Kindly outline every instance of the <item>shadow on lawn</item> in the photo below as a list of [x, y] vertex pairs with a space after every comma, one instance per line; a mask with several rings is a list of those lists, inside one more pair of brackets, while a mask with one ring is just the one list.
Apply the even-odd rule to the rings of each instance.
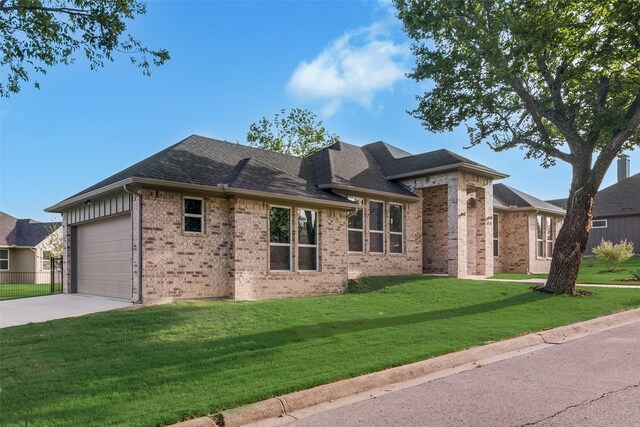
[[[176, 331], [210, 312], [212, 306], [193, 306], [170, 310], [163, 307], [116, 318], [121, 320], [116, 322], [94, 321], [102, 317], [86, 318], [75, 334], [102, 335], [106, 339], [95, 339], [94, 346], [59, 346], [47, 354], [41, 365], [54, 361], [65, 360], [54, 368], [57, 373], [47, 381], [46, 387], [30, 378], [32, 384], [25, 384], [20, 388], [39, 391], [30, 398], [39, 402], [41, 408], [49, 408], [54, 415], [58, 406], [66, 407], [70, 412], [84, 411], [88, 402], [70, 402], [70, 398], [90, 393], [106, 405], [95, 413], [93, 419], [108, 420], [111, 408], [133, 405], [136, 400], [172, 385], [177, 396], [188, 394], [192, 384], [199, 384], [205, 379], [212, 384], [207, 390], [207, 403], [180, 402], [171, 410], [157, 408], [149, 410], [159, 423], [171, 421], [170, 417], [180, 417], [203, 410], [207, 412], [218, 410], [299, 388], [316, 385], [325, 381], [326, 374], [314, 369], [292, 382], [282, 380], [286, 376], [283, 370], [299, 369], [302, 358], [297, 364], [290, 359], [309, 353], [286, 348], [292, 345], [339, 336], [343, 334], [358, 333], [434, 321], [453, 319], [506, 309], [551, 297], [527, 292], [506, 298], [459, 307], [387, 317], [330, 321], [309, 325], [291, 326], [273, 330], [216, 338], [210, 336], [219, 334], [215, 322], [211, 322], [196, 332], [170, 340], [147, 339], [162, 331]], [[230, 393], [243, 381], [254, 383], [249, 394]], [[33, 422], [52, 422], [45, 409], [32, 417]], [[309, 344], [311, 352], [324, 347], [328, 343], [320, 341], [316, 346]], [[380, 340], [380, 335], [371, 334], [372, 345]], [[344, 375], [351, 371], [335, 372], [334, 376]], [[91, 330], [92, 322], [98, 329]], [[397, 277], [398, 284], [404, 279]]]
[[388, 276], [382, 277], [378, 276], [364, 277], [358, 279], [350, 280], [347, 289], [344, 293], [351, 294], [360, 294], [374, 292], [387, 288], [404, 284], [408, 282], [415, 282], [416, 280], [427, 281], [438, 279], [442, 280], [444, 278], [435, 276], [423, 275], [410, 275], [408, 276]]

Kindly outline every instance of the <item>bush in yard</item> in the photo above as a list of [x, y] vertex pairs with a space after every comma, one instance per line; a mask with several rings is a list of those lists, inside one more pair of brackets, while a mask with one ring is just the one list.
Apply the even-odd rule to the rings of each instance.
[[633, 242], [622, 241], [618, 244], [614, 244], [610, 241], [602, 240], [599, 246], [595, 247], [593, 251], [597, 258], [610, 268], [603, 272], [609, 272], [622, 271], [614, 269], [615, 265], [623, 262], [631, 258], [634, 254]]

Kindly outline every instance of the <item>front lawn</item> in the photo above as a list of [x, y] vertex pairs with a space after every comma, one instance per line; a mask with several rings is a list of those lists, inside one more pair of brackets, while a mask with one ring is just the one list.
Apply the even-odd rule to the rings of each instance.
[[[621, 280], [633, 277], [629, 271], [636, 270], [640, 271], [640, 256], [635, 256], [625, 262], [618, 265], [614, 268], [624, 270], [617, 272], [602, 272], [609, 268], [595, 257], [588, 257], [584, 258], [581, 264], [577, 282], [583, 284], [611, 284], [632, 285], [640, 286], [640, 282]], [[500, 279], [519, 280], [537, 278], [546, 279], [548, 274], [521, 274], [499, 273], [494, 275], [494, 278]]]
[[525, 333], [558, 326], [640, 306], [640, 291], [633, 289], [597, 289], [591, 297], [555, 297], [533, 292], [527, 287], [504, 283], [413, 276], [390, 278], [370, 278], [360, 282], [351, 294], [319, 297], [251, 302], [213, 301], [183, 302], [134, 310], [119, 311], [9, 328], [0, 330], [0, 425], [121, 425], [148, 426], [179, 421], [185, 417], [210, 413], [312, 386], [412, 362]]

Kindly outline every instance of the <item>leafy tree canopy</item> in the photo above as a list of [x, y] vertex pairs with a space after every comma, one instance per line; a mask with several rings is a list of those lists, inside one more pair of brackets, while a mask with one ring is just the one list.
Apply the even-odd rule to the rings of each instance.
[[[125, 53], [134, 65], [142, 69], [143, 75], [149, 75], [151, 63], [159, 67], [171, 57], [166, 49], [152, 50], [146, 47], [131, 35], [125, 34], [127, 21], [146, 13], [146, 5], [137, 0], [0, 0], [0, 67], [4, 75], [0, 83], [0, 96], [7, 96], [11, 93], [19, 92], [21, 83], [29, 81], [31, 72], [46, 74], [47, 69], [60, 63], [69, 64], [74, 62], [78, 51], [88, 59], [91, 69], [102, 67], [106, 61], [113, 61], [115, 52]], [[33, 85], [38, 88], [39, 84], [36, 80]]]
[[[497, 151], [519, 146], [527, 150], [527, 157], [541, 158], [546, 168], [559, 159], [572, 163], [578, 161], [578, 152], [603, 150], [619, 152], [640, 143], [637, 127], [640, 120], [640, 2], [633, 0], [608, 1], [590, 0], [395, 0], [399, 16], [411, 38], [416, 41], [413, 48], [418, 63], [410, 76], [419, 81], [432, 80], [436, 87], [421, 96], [419, 106], [413, 113], [431, 131], [449, 130], [466, 122], [472, 145], [486, 141]], [[612, 154], [607, 153], [604, 163]]]
[[275, 115], [272, 122], [264, 117], [259, 121], [250, 125], [250, 129], [247, 135], [247, 140], [252, 146], [286, 154], [302, 157], [308, 156], [330, 145], [339, 141], [339, 137], [335, 134], [328, 133], [324, 127], [322, 121], [317, 121], [317, 116], [309, 110], [294, 107], [287, 115], [285, 108]]

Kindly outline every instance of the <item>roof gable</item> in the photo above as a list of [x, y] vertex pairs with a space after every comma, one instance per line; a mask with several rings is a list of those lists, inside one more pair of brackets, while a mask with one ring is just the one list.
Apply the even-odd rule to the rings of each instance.
[[51, 231], [61, 225], [56, 222], [40, 222], [29, 219], [18, 219], [0, 211], [0, 246], [34, 247], [48, 237]]

